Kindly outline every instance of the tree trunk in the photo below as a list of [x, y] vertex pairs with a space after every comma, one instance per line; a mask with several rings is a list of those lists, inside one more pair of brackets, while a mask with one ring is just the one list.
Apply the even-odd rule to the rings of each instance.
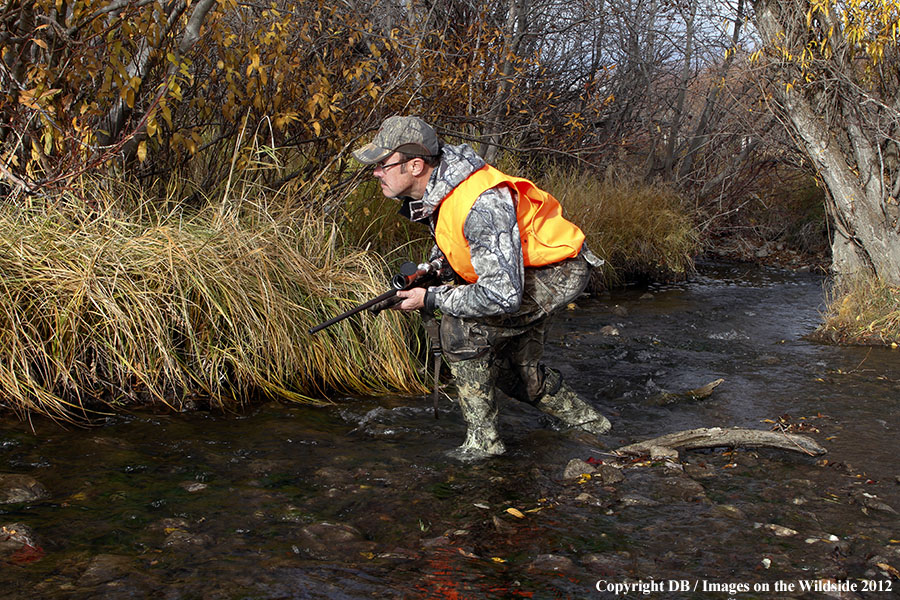
[[[815, 166], [827, 190], [829, 208], [835, 227], [833, 247], [833, 272], [839, 278], [865, 274], [876, 276], [889, 285], [900, 286], [900, 235], [896, 202], [889, 192], [895, 174], [884, 162], [880, 143], [886, 122], [896, 121], [897, 115], [890, 114], [891, 109], [868, 93], [861, 82], [854, 79], [861, 68], [853, 59], [844, 40], [838, 15], [830, 14], [822, 17], [836, 49], [828, 59], [819, 59], [820, 77], [808, 83], [793, 61], [771, 59], [769, 65], [776, 73], [773, 90], [802, 149]], [[805, 20], [811, 4], [805, 0], [755, 0], [754, 5], [755, 19], [765, 45], [780, 51], [800, 53], [815, 38]]]
[[684, 62], [679, 82], [674, 111], [668, 132], [662, 170], [668, 178], [676, 161], [676, 151], [680, 141], [682, 124], [685, 116], [685, 101], [689, 84], [692, 74], [694, 33], [695, 29], [694, 25], [696, 14], [696, 0], [692, 0], [687, 9], [687, 14], [683, 15], [685, 30]]
[[506, 104], [512, 84], [514, 61], [518, 54], [522, 40], [527, 29], [529, 4], [527, 0], [509, 0], [506, 25], [504, 34], [505, 40], [499, 71], [500, 79], [487, 120], [488, 134], [481, 153], [485, 161], [489, 163], [494, 163], [498, 157], [502, 136], [501, 116], [505, 110]]

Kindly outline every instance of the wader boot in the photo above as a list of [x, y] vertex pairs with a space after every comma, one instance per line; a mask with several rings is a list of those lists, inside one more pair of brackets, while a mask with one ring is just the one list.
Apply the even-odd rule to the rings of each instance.
[[608, 432], [611, 428], [609, 420], [579, 397], [576, 393], [563, 383], [561, 374], [556, 370], [548, 368], [545, 370], [544, 387], [544, 393], [534, 405], [540, 410], [557, 418], [569, 426], [575, 427], [596, 435], [602, 435]]
[[467, 433], [464, 443], [449, 454], [461, 460], [472, 460], [505, 453], [505, 448], [498, 431], [498, 410], [494, 392], [491, 364], [487, 358], [476, 358], [449, 363], [457, 387], [459, 403], [463, 417], [467, 425]]

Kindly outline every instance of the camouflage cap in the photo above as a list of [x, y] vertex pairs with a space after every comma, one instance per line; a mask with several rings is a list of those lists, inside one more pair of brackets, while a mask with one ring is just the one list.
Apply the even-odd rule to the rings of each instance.
[[434, 129], [418, 117], [391, 116], [384, 121], [372, 142], [353, 152], [354, 158], [364, 164], [376, 164], [397, 151], [425, 156], [435, 156], [439, 154], [441, 143]]

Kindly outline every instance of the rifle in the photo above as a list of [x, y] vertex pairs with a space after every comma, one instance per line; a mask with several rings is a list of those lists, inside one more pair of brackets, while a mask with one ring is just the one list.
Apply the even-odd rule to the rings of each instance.
[[375, 314], [402, 301], [402, 298], [395, 297], [398, 291], [411, 289], [415, 287], [425, 287], [440, 280], [441, 273], [443, 265], [441, 260], [436, 259], [428, 263], [417, 264], [413, 262], [406, 262], [401, 265], [400, 272], [392, 277], [391, 282], [392, 289], [326, 321], [308, 330], [310, 335], [337, 323], [364, 310], [368, 309]]
[[[417, 264], [413, 262], [406, 262], [401, 265], [399, 273], [391, 278], [392, 289], [326, 321], [308, 330], [311, 335], [343, 320], [366, 309], [375, 314], [403, 301], [395, 295], [398, 291], [410, 289], [416, 287], [424, 287], [440, 281], [444, 264], [439, 258], [428, 263]], [[433, 395], [434, 417], [438, 419], [439, 380], [441, 365], [441, 352], [439, 326], [433, 314], [427, 314], [423, 311], [422, 320], [429, 338], [434, 368], [434, 388]]]

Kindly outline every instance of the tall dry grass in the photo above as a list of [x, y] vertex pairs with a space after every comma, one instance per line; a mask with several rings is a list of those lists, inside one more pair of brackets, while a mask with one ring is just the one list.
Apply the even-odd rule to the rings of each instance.
[[900, 344], [900, 288], [889, 286], [879, 279], [872, 276], [861, 276], [853, 278], [844, 278], [828, 292], [827, 305], [822, 324], [817, 332], [818, 337], [842, 344], [859, 344], [896, 345]]
[[277, 215], [255, 200], [266, 196], [266, 191], [233, 193], [229, 203], [209, 203], [196, 210], [142, 197], [138, 190], [106, 182], [87, 182], [79, 190], [79, 197], [91, 197], [96, 208], [88, 209], [79, 198], [59, 197], [53, 207], [3, 205], [0, 211], [0, 402], [21, 414], [40, 413], [68, 420], [118, 406], [157, 403], [179, 409], [196, 397], [230, 408], [260, 394], [315, 403], [333, 394], [372, 394], [390, 391], [422, 391], [414, 349], [408, 347], [410, 321], [388, 311], [377, 317], [362, 314], [310, 337], [307, 328], [387, 289], [385, 265], [377, 255], [344, 246], [336, 229], [298, 212]]
[[[597, 287], [613, 287], [632, 277], [667, 280], [682, 279], [694, 269], [693, 258], [701, 249], [694, 216], [678, 194], [663, 184], [648, 183], [636, 177], [611, 171], [602, 176], [582, 171], [554, 167], [534, 182], [558, 198], [563, 205], [564, 215], [585, 231], [588, 246], [607, 263], [594, 274]], [[361, 186], [343, 202], [341, 229], [354, 244], [373, 249], [393, 261], [423, 259], [433, 244], [425, 227], [412, 223], [397, 214], [399, 201], [384, 198], [378, 186]], [[498, 166], [510, 173], [519, 173], [520, 168], [508, 158]]]
[[[359, 315], [309, 337], [308, 328], [386, 290], [389, 268], [407, 258], [420, 259], [432, 244], [426, 230], [395, 215], [397, 204], [364, 186], [326, 206], [312, 205], [308, 191], [267, 190], [248, 170], [237, 170], [207, 197], [182, 202], [183, 179], [160, 186], [129, 187], [120, 181], [83, 179], [75, 188], [52, 199], [52, 204], [3, 205], [0, 215], [0, 403], [23, 415], [38, 413], [68, 420], [129, 406], [156, 404], [179, 410], [200, 400], [226, 409], [261, 395], [317, 403], [331, 396], [423, 391], [415, 319], [388, 311], [377, 317]], [[697, 237], [677, 196], [660, 187], [610, 175], [604, 178], [555, 170], [538, 182], [563, 201], [565, 215], [585, 229], [590, 247], [608, 262], [597, 278], [606, 287], [634, 274], [673, 277], [690, 271]], [[164, 191], [148, 198], [149, 188]]]
[[699, 252], [699, 235], [692, 216], [679, 195], [663, 184], [646, 182], [623, 172], [608, 171], [602, 176], [571, 170], [551, 169], [540, 181], [540, 185], [559, 199], [562, 204], [565, 216], [580, 226], [586, 235], [586, 242], [593, 252], [605, 260], [606, 264], [596, 272], [595, 283], [602, 287], [616, 286], [633, 277], [664, 280], [682, 279], [694, 269], [693, 257]]

